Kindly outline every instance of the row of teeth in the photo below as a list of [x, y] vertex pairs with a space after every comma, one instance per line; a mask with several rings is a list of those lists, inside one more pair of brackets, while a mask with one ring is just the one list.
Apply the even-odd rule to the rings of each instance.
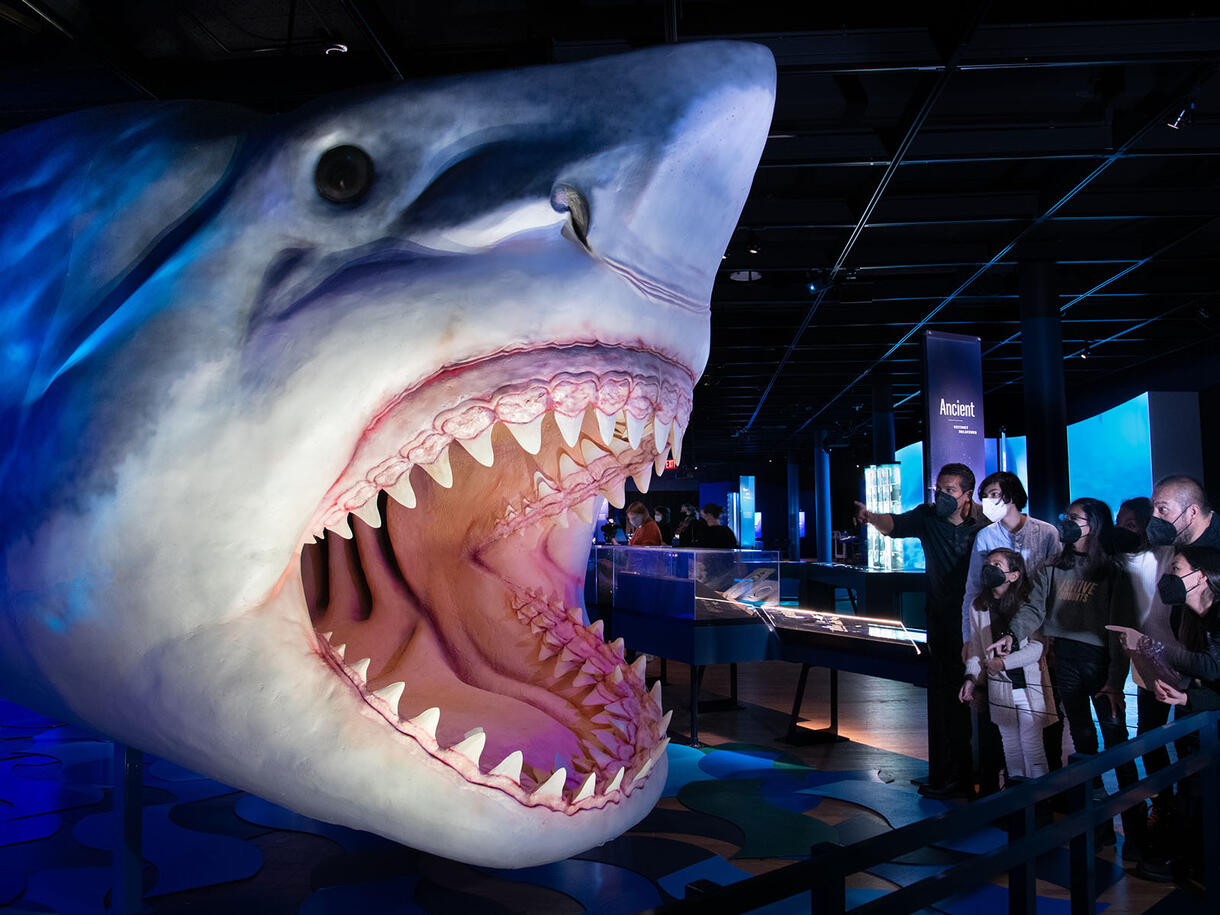
[[[427, 751], [463, 774], [468, 781], [503, 790], [527, 806], [546, 806], [559, 811], [600, 808], [622, 796], [629, 796], [650, 774], [657, 760], [664, 754], [670, 740], [665, 736], [673, 711], [664, 714], [657, 722], [658, 741], [650, 750], [637, 752], [617, 765], [598, 791], [598, 769], [591, 771], [576, 790], [566, 791], [567, 769], [561, 765], [549, 773], [533, 771], [535, 787], [531, 789], [523, 782], [524, 753], [516, 749], [486, 773], [479, 766], [487, 735], [482, 727], [473, 728], [458, 742], [448, 747], [440, 747], [435, 736], [441, 715], [440, 707], [432, 707], [409, 719], [402, 719], [397, 712], [406, 684], [400, 680], [374, 691], [368, 688], [369, 657], [348, 665], [345, 660], [345, 644], [330, 645], [333, 633], [323, 633], [332, 655], [369, 704], [398, 730], [411, 737]], [[603, 678], [583, 701], [585, 705], [603, 704], [607, 709], [592, 719], [597, 724], [603, 718], [626, 735], [627, 721], [612, 713], [625, 713], [621, 698], [604, 695], [603, 683], [623, 683], [623, 666], [642, 681], [645, 659], [643, 655], [631, 665], [615, 665], [610, 677]], [[661, 688], [658, 680], [648, 694], [656, 716], [661, 713]], [[573, 760], [574, 772], [593, 767], [596, 760]], [[587, 627], [590, 634], [601, 640], [601, 621]], [[589, 745], [593, 757], [604, 757], [609, 764], [617, 760]], [[622, 657], [622, 639], [607, 646]], [[564, 661], [563, 654], [571, 654], [566, 647], [559, 650], [561, 663], [581, 663]], [[535, 618], [546, 616], [535, 609]]]
[[[537, 455], [541, 449], [543, 420], [551, 415], [566, 443], [574, 449], [579, 441], [584, 467], [565, 452], [560, 458], [560, 481], [549, 480], [539, 472], [535, 476], [535, 488], [540, 500], [561, 492], [566, 494], [557, 516], [557, 522], [566, 527], [568, 510], [584, 523], [592, 523], [595, 497], [599, 492], [617, 509], [625, 505], [624, 475], [619, 458], [655, 442], [654, 460], [637, 462], [631, 473], [640, 491], [647, 493], [653, 473], [662, 475], [671, 447], [675, 461], [679, 463], [686, 423], [678, 420], [663, 421], [659, 412], [639, 418], [626, 409], [610, 415], [590, 406], [596, 418], [601, 444], [580, 436], [586, 413], [569, 415], [554, 411], [542, 412], [526, 424], [494, 418], [480, 433], [467, 439], [436, 432], [425, 445], [407, 451], [408, 458], [421, 458], [431, 451], [432, 459], [413, 461], [401, 457], [391, 458], [372, 470], [367, 478], [343, 494], [310, 536], [311, 544], [328, 530], [348, 539], [352, 537], [349, 512], [376, 529], [382, 523], [376, 497], [383, 488], [392, 499], [410, 510], [418, 502], [409, 478], [412, 467], [418, 466], [441, 487], [452, 488], [453, 478], [449, 450], [454, 441], [482, 465], [490, 468], [494, 462], [492, 435], [496, 425], [503, 425], [528, 454]], [[514, 521], [521, 510], [509, 504], [501, 523]], [[587, 486], [588, 494], [577, 492], [580, 483], [598, 479], [601, 485]], [[597, 474], [591, 466], [603, 461]], [[652, 434], [645, 443], [645, 432]]]

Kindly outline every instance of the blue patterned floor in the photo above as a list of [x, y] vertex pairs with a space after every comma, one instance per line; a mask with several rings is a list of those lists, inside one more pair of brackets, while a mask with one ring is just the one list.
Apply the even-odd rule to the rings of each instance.
[[[303, 913], [585, 912], [626, 915], [679, 898], [690, 881], [737, 882], [760, 870], [760, 863], [800, 857], [817, 841], [849, 842], [940, 812], [944, 805], [920, 798], [909, 786], [881, 783], [875, 771], [816, 771], [772, 748], [728, 744], [713, 748], [669, 747], [669, 775], [661, 804], [632, 831], [605, 846], [556, 864], [514, 871], [477, 868], [419, 853], [372, 835], [314, 821], [166, 762], [146, 757], [143, 799], [146, 904], [149, 912]], [[0, 701], [0, 907], [13, 912], [103, 913], [109, 911], [111, 816], [111, 743]], [[898, 886], [912, 883], [956, 860], [997, 847], [1005, 838], [997, 830], [986, 830], [947, 849], [933, 849], [917, 863], [883, 865], [873, 875]], [[938, 905], [942, 913], [993, 912], [1007, 908], [1002, 888], [989, 886]], [[1050, 855], [1040, 865], [1039, 878], [1063, 887], [1067, 870], [1062, 856]], [[1099, 888], [1123, 879], [1122, 869], [1099, 859]], [[760, 910], [775, 913], [809, 911], [807, 896]], [[851, 889], [849, 906], [884, 894], [883, 889]], [[1044, 897], [1038, 912], [1067, 912], [1066, 901]]]

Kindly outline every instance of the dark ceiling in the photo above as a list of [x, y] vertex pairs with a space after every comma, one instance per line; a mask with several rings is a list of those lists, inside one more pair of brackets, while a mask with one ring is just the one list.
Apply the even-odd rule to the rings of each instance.
[[[1018, 279], [1021, 260], [1055, 260], [1070, 400], [1135, 391], [1159, 374], [1198, 391], [1220, 383], [1217, 247], [1220, 240], [1220, 18], [1211, 4], [910, 3], [894, 14], [874, 4], [685, 2], [394, 2], [390, 0], [111, 0], [0, 0], [0, 130], [96, 104], [153, 97], [221, 99], [263, 110], [284, 110], [326, 91], [392, 79], [573, 60], [671, 41], [729, 37], [762, 42], [774, 52], [780, 72], [772, 136], [713, 294], [712, 355], [698, 394], [687, 447], [699, 460], [806, 449], [819, 425], [840, 441], [867, 437], [874, 384], [888, 373], [900, 443], [919, 436], [920, 336], [925, 327], [982, 337], [988, 426], [1023, 427]], [[931, 20], [917, 6], [939, 10]]]

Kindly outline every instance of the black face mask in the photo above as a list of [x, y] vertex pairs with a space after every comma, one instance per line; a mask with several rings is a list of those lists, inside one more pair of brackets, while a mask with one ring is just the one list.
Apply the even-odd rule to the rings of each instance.
[[1158, 517], [1152, 518], [1148, 523], [1146, 530], [1146, 536], [1150, 545], [1156, 547], [1173, 545], [1180, 534], [1175, 523], [1185, 513], [1186, 509], [1182, 510], [1174, 521], [1170, 522]]
[[988, 588], [994, 588], [1003, 584], [1006, 580], [1006, 573], [997, 566], [990, 564], [984, 564], [980, 573], [980, 580], [983, 587]]
[[957, 499], [942, 491], [937, 490], [935, 493], [935, 501], [934, 506], [937, 516], [941, 518], [947, 518], [954, 514], [958, 507]]
[[1069, 518], [1057, 520], [1057, 527], [1059, 534], [1059, 539], [1066, 545], [1071, 545], [1077, 542], [1083, 535], [1083, 531], [1080, 525], [1075, 521]]
[[1187, 596], [1187, 590], [1183, 578], [1166, 572], [1157, 582], [1157, 593], [1163, 603], [1170, 606], [1185, 604]]

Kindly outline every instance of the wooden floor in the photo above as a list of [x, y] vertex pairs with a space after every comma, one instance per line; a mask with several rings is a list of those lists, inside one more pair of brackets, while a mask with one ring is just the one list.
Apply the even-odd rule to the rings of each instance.
[[[699, 719], [700, 742], [709, 746], [737, 742], [771, 746], [800, 759], [805, 765], [826, 770], [877, 769], [883, 781], [904, 784], [927, 775], [926, 697], [923, 688], [851, 673], [839, 674], [839, 731], [848, 741], [796, 746], [783, 742], [801, 667], [781, 660], [739, 664], [737, 710], [701, 712]], [[1173, 892], [1174, 886], [1148, 882], [1133, 875], [1133, 864], [1125, 865], [1126, 876], [1099, 896], [1098, 902], [1108, 905], [1106, 912], [1121, 915], [1147, 912]], [[667, 663], [667, 681], [663, 687], [665, 709], [674, 708], [670, 737], [681, 743], [688, 734], [690, 667], [674, 661]], [[804, 727], [823, 728], [829, 724], [829, 671], [811, 668], [801, 713]], [[706, 668], [700, 697], [704, 701], [727, 698], [730, 688], [728, 664]], [[860, 816], [862, 808], [836, 801], [818, 807], [818, 818], [831, 821]], [[1038, 895], [1066, 900], [1068, 894], [1061, 887], [1039, 881]], [[848, 883], [853, 886], [889, 888], [893, 885], [867, 874]], [[786, 862], [734, 862], [758, 873], [781, 866]], [[660, 676], [660, 662], [654, 658], [649, 660], [648, 679]], [[1117, 847], [1108, 847], [1099, 856], [1116, 862]], [[889, 826], [875, 813], [879, 829]], [[1121, 836], [1121, 822], [1114, 820]]]

